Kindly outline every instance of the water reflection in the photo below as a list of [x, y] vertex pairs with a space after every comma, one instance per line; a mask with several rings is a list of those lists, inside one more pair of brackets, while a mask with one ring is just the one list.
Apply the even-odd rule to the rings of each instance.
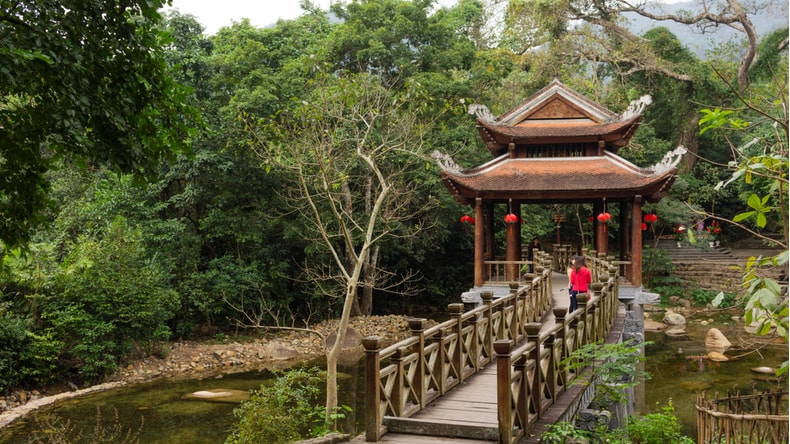
[[[122, 430], [136, 433], [139, 429], [139, 442], [149, 444], [215, 444], [224, 442], [234, 421], [232, 413], [237, 404], [225, 402], [214, 402], [184, 398], [189, 393], [219, 389], [250, 391], [273, 381], [273, 372], [261, 371], [228, 375], [223, 377], [198, 380], [164, 380], [125, 387], [65, 401], [38, 410], [31, 416], [14, 422], [0, 430], [0, 444], [28, 443], [34, 430], [41, 430], [39, 423], [44, 415], [55, 415], [63, 420], [69, 420], [76, 430], [83, 430], [83, 438], [78, 442], [89, 443], [93, 437], [98, 408], [105, 430], [114, 427], [116, 410]], [[360, 382], [365, 375], [355, 373], [360, 372], [360, 365], [339, 369], [340, 403], [352, 406], [354, 411], [343, 427], [355, 431], [357, 418], [363, 418], [361, 411], [364, 405], [364, 396], [356, 394], [365, 386]]]
[[[670, 398], [682, 425], [682, 432], [686, 435], [696, 438], [696, 411], [694, 406], [697, 393], [706, 391], [711, 399], [718, 392], [722, 398], [729, 392], [739, 391], [743, 394], [786, 387], [786, 382], [752, 372], [752, 368], [764, 366], [778, 368], [788, 355], [787, 344], [768, 345], [758, 352], [737, 346], [742, 342], [737, 338], [746, 337], [743, 328], [723, 314], [710, 325], [701, 324], [702, 317], [690, 318], [687, 327], [687, 335], [674, 337], [662, 333], [646, 332], [646, 340], [654, 343], [646, 347], [645, 369], [653, 378], [644, 383], [644, 405], [638, 406], [639, 414], [659, 413]], [[734, 345], [724, 354], [733, 360], [722, 362], [716, 362], [706, 358], [705, 336], [709, 328], [714, 326], [722, 331]]]

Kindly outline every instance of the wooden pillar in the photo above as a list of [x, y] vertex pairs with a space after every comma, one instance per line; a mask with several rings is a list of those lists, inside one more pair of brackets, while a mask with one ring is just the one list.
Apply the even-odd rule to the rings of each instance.
[[[520, 219], [520, 203], [511, 203], [509, 210], [518, 217], [517, 223], [511, 223], [507, 224], [506, 239], [506, 261], [521, 261], [521, 238], [520, 234], [521, 230]], [[506, 269], [506, 279], [511, 281], [518, 280], [519, 269], [519, 265], [509, 265], [505, 267]]]
[[496, 255], [495, 233], [494, 226], [494, 202], [488, 201], [484, 203], [485, 231], [485, 257], [492, 261]]
[[597, 220], [598, 215], [606, 211], [606, 205], [600, 205], [594, 215], [594, 221], [596, 229], [595, 232], [595, 236], [596, 240], [595, 245], [595, 249], [599, 252], [604, 254], [608, 252], [608, 226], [606, 222], [601, 222]]
[[485, 280], [484, 271], [485, 241], [485, 230], [484, 228], [487, 224], [484, 215], [482, 198], [476, 198], [475, 203], [475, 220], [476, 222], [474, 226], [474, 286], [482, 286]]
[[625, 260], [630, 250], [630, 225], [630, 219], [628, 211], [628, 202], [624, 201], [621, 201], [619, 207], [619, 221], [620, 231], [618, 236], [620, 240], [619, 251], [619, 256], [620, 260]]
[[630, 280], [632, 284], [638, 287], [642, 286], [642, 232], [641, 228], [642, 214], [642, 195], [636, 195], [632, 204], [631, 221], [631, 273]]

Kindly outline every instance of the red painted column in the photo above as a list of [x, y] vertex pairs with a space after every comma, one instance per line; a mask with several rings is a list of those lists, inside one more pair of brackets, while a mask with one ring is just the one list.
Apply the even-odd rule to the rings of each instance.
[[642, 285], [642, 232], [641, 228], [642, 216], [642, 196], [637, 195], [632, 203], [631, 222], [631, 260], [632, 262], [630, 279], [633, 285], [638, 287]]
[[475, 203], [474, 247], [474, 286], [482, 286], [485, 280], [484, 271], [485, 237], [485, 229], [486, 221], [484, 217], [483, 203], [481, 198], [476, 198]]
[[[510, 211], [517, 216], [518, 220], [516, 223], [510, 224], [507, 225], [506, 238], [506, 261], [521, 261], [521, 226], [520, 222], [521, 218], [520, 213], [520, 204], [514, 202], [510, 207]], [[508, 265], [506, 268], [506, 279], [513, 281], [518, 280], [519, 270], [519, 265]]]

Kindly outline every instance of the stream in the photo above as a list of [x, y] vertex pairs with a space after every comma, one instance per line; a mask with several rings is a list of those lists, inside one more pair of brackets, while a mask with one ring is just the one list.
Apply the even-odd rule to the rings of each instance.
[[[778, 368], [788, 357], [788, 345], [784, 343], [767, 344], [757, 352], [750, 348], [739, 348], [740, 343], [753, 341], [755, 336], [744, 334], [743, 323], [731, 319], [733, 312], [723, 312], [717, 315], [702, 313], [687, 318], [686, 336], [669, 336], [661, 332], [646, 332], [645, 340], [653, 343], [645, 347], [645, 369], [652, 377], [642, 384], [644, 396], [643, 404], [637, 406], [638, 414], [659, 413], [670, 399], [681, 424], [683, 434], [696, 439], [697, 435], [695, 402], [697, 393], [706, 391], [708, 399], [712, 399], [717, 392], [721, 398], [726, 397], [728, 392], [746, 394], [754, 392], [787, 387], [787, 380], [755, 373], [750, 369], [758, 367]], [[705, 342], [706, 332], [713, 327], [718, 328], [734, 345], [724, 354], [732, 360], [724, 362], [716, 362], [699, 357], [706, 355]], [[661, 322], [661, 315], [656, 315], [655, 319]], [[703, 320], [709, 324], [703, 325]]]
[[[111, 430], [117, 423], [123, 431], [138, 433], [139, 442], [146, 444], [216, 444], [224, 441], [234, 420], [232, 413], [237, 404], [183, 398], [189, 393], [219, 389], [249, 391], [271, 382], [274, 377], [271, 371], [258, 371], [197, 380], [162, 380], [124, 387], [65, 401], [38, 410], [32, 415], [0, 429], [0, 444], [27, 444], [34, 432], [41, 433], [48, 428], [48, 418], [57, 418], [83, 434], [83, 438], [71, 442], [91, 442], [98, 416], [104, 429]], [[786, 380], [777, 382], [751, 372], [751, 367], [778, 367], [788, 356], [787, 344], [766, 346], [758, 353], [736, 347], [745, 336], [741, 327], [726, 314], [715, 315], [705, 314], [689, 317], [686, 335], [676, 337], [657, 332], [646, 332], [646, 340], [653, 342], [645, 348], [645, 370], [653, 376], [641, 386], [641, 401], [637, 406], [637, 413], [644, 414], [658, 412], [671, 399], [685, 435], [696, 438], [695, 394], [704, 389], [711, 399], [717, 391], [722, 398], [730, 391], [739, 390], [743, 393], [786, 386]], [[351, 406], [354, 410], [343, 425], [346, 432], [362, 431], [364, 425], [364, 359], [353, 366], [340, 369], [339, 384], [340, 403]], [[696, 357], [705, 355], [705, 335], [712, 326], [720, 329], [735, 346], [724, 354], [736, 360], [718, 363]], [[712, 325], [703, 325], [702, 321], [711, 321]]]

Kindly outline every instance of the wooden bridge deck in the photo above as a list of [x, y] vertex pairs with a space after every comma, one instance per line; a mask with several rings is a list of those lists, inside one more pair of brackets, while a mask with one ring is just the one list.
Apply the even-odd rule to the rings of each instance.
[[[437, 399], [424, 409], [410, 418], [389, 418], [389, 431], [379, 439], [378, 443], [408, 444], [447, 443], [470, 444], [489, 444], [497, 441], [498, 424], [497, 417], [497, 365], [493, 361], [483, 370], [444, 396]], [[569, 301], [567, 275], [553, 271], [552, 276], [552, 307], [568, 307]], [[551, 329], [555, 323], [554, 315], [550, 309], [543, 319], [541, 332]], [[352, 442], [366, 442], [363, 434], [355, 438]], [[443, 436], [433, 436], [425, 434], [428, 429]], [[529, 436], [520, 441], [527, 442]]]

